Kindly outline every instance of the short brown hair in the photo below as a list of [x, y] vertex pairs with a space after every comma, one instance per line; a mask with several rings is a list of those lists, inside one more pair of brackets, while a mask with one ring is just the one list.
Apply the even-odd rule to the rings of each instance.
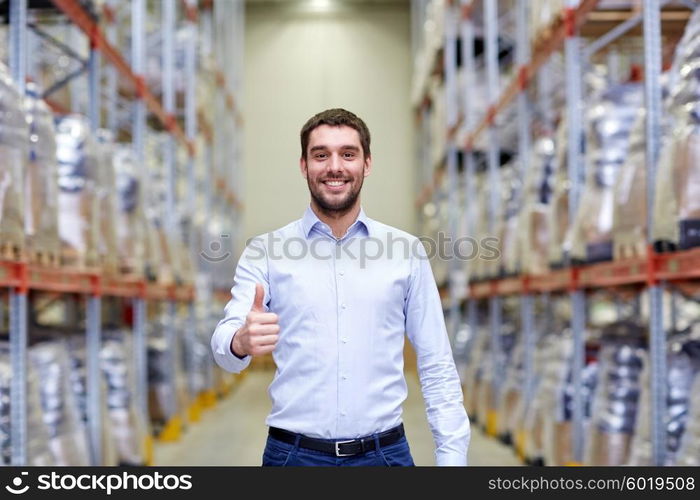
[[365, 122], [353, 113], [341, 108], [335, 108], [320, 112], [308, 120], [301, 130], [301, 156], [305, 159], [311, 132], [318, 127], [323, 125], [336, 126], [347, 126], [356, 130], [360, 136], [360, 140], [365, 158], [370, 156], [370, 132]]

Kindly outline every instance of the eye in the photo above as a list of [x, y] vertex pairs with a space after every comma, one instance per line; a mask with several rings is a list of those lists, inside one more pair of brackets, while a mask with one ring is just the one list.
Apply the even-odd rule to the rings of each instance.
[[355, 154], [351, 152], [345, 152], [344, 154], [344, 158], [347, 159], [351, 159], [355, 158]]
[[325, 153], [318, 153], [314, 155], [314, 158], [318, 160], [323, 160], [327, 158], [327, 154]]

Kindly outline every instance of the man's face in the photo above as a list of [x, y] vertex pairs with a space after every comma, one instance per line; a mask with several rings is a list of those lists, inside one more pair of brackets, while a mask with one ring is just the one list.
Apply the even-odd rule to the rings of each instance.
[[302, 158], [300, 163], [302, 174], [307, 180], [311, 196], [320, 208], [328, 212], [344, 212], [353, 207], [360, 193], [364, 179], [371, 171], [371, 157], [365, 158], [360, 141], [359, 133], [353, 128], [346, 126], [337, 126], [321, 125], [311, 132], [305, 158]]

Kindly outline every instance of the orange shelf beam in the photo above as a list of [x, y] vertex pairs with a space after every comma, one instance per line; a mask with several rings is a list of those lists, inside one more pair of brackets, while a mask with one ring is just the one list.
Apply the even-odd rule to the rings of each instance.
[[120, 52], [107, 41], [98, 25], [77, 0], [51, 0], [57, 8], [63, 12], [70, 20], [88, 36], [92, 47], [102, 52], [106, 61], [110, 62], [119, 72], [123, 78], [130, 82], [138, 98], [142, 98], [148, 108], [158, 119], [165, 129], [171, 133], [192, 155], [193, 149], [188, 139], [179, 124], [171, 118], [144, 82], [143, 77], [134, 73]]

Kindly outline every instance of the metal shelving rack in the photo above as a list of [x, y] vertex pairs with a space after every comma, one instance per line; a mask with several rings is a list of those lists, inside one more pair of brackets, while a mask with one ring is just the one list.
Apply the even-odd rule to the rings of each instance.
[[[605, 28], [602, 35], [582, 50], [579, 34], [598, 4], [597, 0], [568, 0], [562, 13], [538, 35], [532, 45], [528, 38], [528, 0], [517, 0], [516, 74], [498, 95], [498, 0], [444, 0], [445, 32], [442, 50], [448, 109], [457, 105], [452, 87], [458, 59], [449, 47], [455, 42], [451, 23], [458, 21], [462, 44], [462, 64], [466, 70], [464, 114], [456, 124], [454, 114], [448, 114], [445, 130], [448, 141], [447, 164], [424, 176], [426, 185], [420, 186], [415, 206], [420, 209], [430, 201], [447, 174], [450, 188], [454, 189], [454, 150], [463, 150], [465, 205], [459, 206], [457, 197], [449, 195], [450, 213], [460, 213], [466, 218], [468, 235], [474, 233], [473, 202], [476, 198], [474, 146], [481, 134], [488, 133], [487, 151], [490, 198], [489, 219], [497, 213], [499, 200], [497, 117], [513, 104], [517, 105], [519, 174], [524, 177], [528, 168], [531, 134], [530, 99], [526, 91], [554, 53], [560, 51], [564, 53], [568, 128], [568, 176], [570, 184], [569, 213], [575, 214], [583, 184], [583, 153], [580, 147], [583, 130], [582, 66], [586, 58], [643, 22], [643, 48], [646, 108], [647, 206], [648, 235], [652, 234], [656, 171], [660, 147], [661, 91], [661, 48], [662, 8], [667, 2], [659, 0], [644, 0], [642, 11]], [[689, 285], [700, 278], [700, 249], [656, 254], [649, 239], [647, 255], [641, 258], [570, 267], [551, 271], [543, 275], [523, 275], [469, 283], [466, 290], [458, 290], [450, 283], [450, 314], [456, 314], [454, 303], [466, 294], [466, 322], [473, 333], [477, 330], [478, 300], [489, 300], [489, 325], [493, 347], [497, 347], [501, 328], [501, 297], [520, 296], [525, 370], [523, 393], [530, 398], [533, 393], [533, 358], [535, 343], [534, 298], [551, 293], [569, 294], [571, 303], [571, 324], [574, 340], [573, 378], [574, 390], [572, 448], [576, 463], [583, 463], [584, 441], [584, 416], [581, 374], [584, 366], [586, 295], [589, 291], [629, 287], [649, 291], [649, 317], [651, 372], [653, 463], [663, 466], [666, 453], [665, 409], [666, 337], [663, 322], [663, 289], [669, 283]], [[476, 117], [469, 99], [476, 73], [474, 50], [475, 21], [472, 16], [478, 3], [483, 7], [486, 76], [489, 93], [489, 106], [484, 116]], [[418, 120], [426, 124], [428, 98], [424, 83], [418, 85], [419, 95], [414, 97]], [[428, 0], [414, 0], [414, 38], [423, 21]], [[434, 74], [440, 71], [430, 59], [428, 66]], [[436, 57], [442, 52], [436, 49], [428, 58]], [[498, 390], [499, 381], [494, 380], [494, 391]], [[493, 235], [493, 220], [488, 221]]]
[[[189, 189], [185, 203], [189, 214], [194, 210], [196, 189], [194, 179], [195, 137], [200, 129], [206, 138], [207, 184], [213, 184], [217, 189], [205, 189], [205, 205], [211, 208], [218, 198], [236, 215], [244, 208], [234, 190], [239, 187], [240, 150], [232, 151], [233, 162], [225, 166], [214, 164], [211, 120], [203, 110], [197, 111], [195, 95], [199, 35], [198, 20], [203, 17], [211, 28], [214, 9], [220, 9], [236, 23], [236, 30], [229, 30], [229, 38], [210, 41], [218, 53], [237, 51], [238, 57], [235, 64], [227, 64], [227, 74], [215, 68], [218, 91], [227, 105], [218, 120], [228, 119], [235, 123], [235, 148], [240, 142], [241, 112], [233, 96], [240, 88], [240, 74], [242, 59], [243, 2], [204, 2], [201, 12], [194, 0], [180, 1], [189, 37], [185, 63], [185, 81], [184, 128], [178, 123], [174, 89], [175, 47], [174, 39], [178, 3], [174, 0], [165, 0], [162, 5], [163, 22], [163, 102], [159, 102], [144, 80], [146, 0], [132, 0], [131, 5], [131, 66], [115, 45], [115, 2], [108, 0], [99, 15], [89, 12], [79, 0], [52, 0], [56, 9], [87, 36], [90, 44], [87, 72], [89, 94], [88, 117], [93, 131], [102, 126], [102, 90], [106, 92], [106, 126], [114, 130], [116, 126], [117, 83], [120, 79], [131, 87], [134, 95], [132, 136], [135, 152], [143, 165], [147, 113], [151, 113], [171, 137], [165, 158], [168, 184], [167, 195], [168, 212], [167, 229], [171, 234], [176, 232], [175, 209], [176, 197], [177, 147], [186, 148]], [[140, 278], [116, 278], [103, 275], [100, 269], [47, 268], [24, 261], [0, 261], [0, 286], [9, 290], [9, 320], [10, 353], [13, 375], [11, 384], [11, 464], [18, 466], [27, 464], [27, 353], [28, 343], [27, 320], [29, 290], [86, 296], [86, 330], [88, 430], [94, 448], [90, 450], [93, 464], [99, 465], [101, 434], [100, 393], [101, 301], [103, 297], [119, 297], [133, 300], [133, 320], [138, 407], [147, 423], [148, 417], [146, 338], [147, 302], [166, 303], [170, 317], [175, 316], [178, 304], [186, 305], [189, 325], [186, 345], [191, 346], [196, 324], [209, 318], [196, 318], [195, 299], [209, 302], [217, 292], [209, 286], [197, 298], [194, 285], [155, 284]], [[28, 57], [27, 36], [28, 0], [9, 0], [10, 71], [20, 91], [24, 95]], [[199, 261], [199, 251], [191, 234], [189, 240], [192, 257]], [[106, 72], [104, 90], [100, 74]], [[237, 222], [232, 216], [231, 227]]]

